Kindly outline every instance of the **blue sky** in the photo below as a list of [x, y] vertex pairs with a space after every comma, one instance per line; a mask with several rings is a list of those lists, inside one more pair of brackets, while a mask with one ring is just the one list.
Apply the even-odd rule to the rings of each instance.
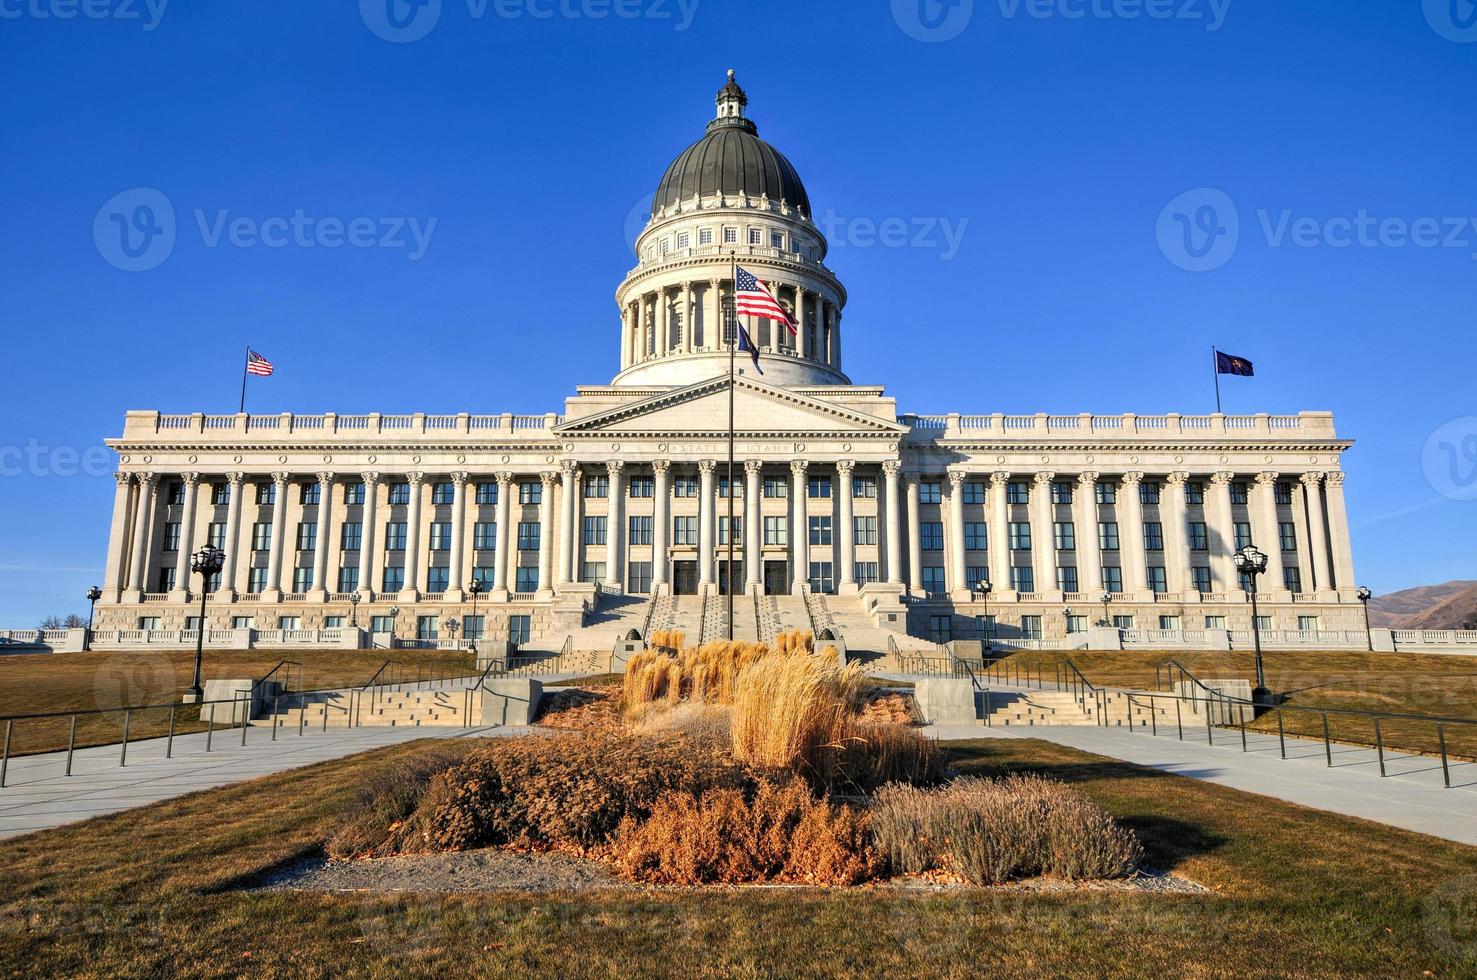
[[[1359, 577], [1378, 591], [1476, 575], [1470, 457], [1477, 455], [1474, 389], [1477, 229], [1471, 163], [1477, 156], [1477, 13], [1470, 0], [956, 0], [947, 8], [931, 0], [445, 0], [417, 10], [395, 0], [406, 29], [392, 28], [385, 0], [257, 0], [250, 2], [0, 0], [1, 314], [10, 366], [0, 399], [0, 626], [28, 627], [41, 615], [82, 610], [82, 591], [101, 575], [112, 496], [111, 461], [97, 449], [130, 409], [235, 411], [243, 345], [263, 350], [281, 370], [252, 389], [250, 408], [262, 411], [553, 411], [577, 383], [604, 383], [616, 372], [618, 323], [612, 292], [630, 263], [628, 215], [651, 193], [669, 160], [701, 133], [726, 68], [736, 67], [762, 134], [790, 156], [838, 240], [829, 261], [848, 286], [846, 368], [856, 382], [885, 383], [907, 411], [1206, 412], [1214, 406], [1207, 361], [1211, 344], [1256, 359], [1258, 378], [1226, 382], [1227, 411], [1333, 410], [1356, 447], [1345, 458]], [[138, 272], [93, 222], [117, 194], [160, 194], [176, 214], [175, 241], [156, 268]], [[322, 247], [356, 217], [374, 246]], [[306, 243], [261, 244], [299, 213]], [[908, 233], [879, 243], [867, 228], [890, 220]]]

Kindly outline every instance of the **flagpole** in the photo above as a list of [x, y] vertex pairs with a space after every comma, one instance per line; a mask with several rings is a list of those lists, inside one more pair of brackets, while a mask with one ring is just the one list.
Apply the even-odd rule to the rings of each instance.
[[245, 402], [248, 374], [247, 368], [250, 361], [250, 349], [248, 345], [246, 349], [246, 356], [243, 362], [243, 370], [240, 401], [238, 412], [244, 415], [245, 407]]
[[[735, 388], [736, 382], [735, 367], [738, 330], [736, 249], [731, 251], [733, 282], [734, 312], [733, 328], [729, 336], [730, 370], [728, 436], [728, 544], [726, 578], [728, 610], [728, 641], [734, 641], [734, 619], [735, 603], [733, 573], [736, 531], [734, 520], [734, 504], [736, 487], [734, 481], [735, 431]], [[746, 555], [746, 560], [753, 560], [753, 556]]]
[[1222, 414], [1221, 394], [1220, 390], [1219, 381], [1220, 374], [1219, 369], [1218, 351], [1216, 347], [1212, 345], [1212, 365], [1216, 396], [1216, 414]]

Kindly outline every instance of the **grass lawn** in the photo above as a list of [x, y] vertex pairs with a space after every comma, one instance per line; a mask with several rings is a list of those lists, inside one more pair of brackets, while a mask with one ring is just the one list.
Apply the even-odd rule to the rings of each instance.
[[1477, 970], [1477, 850], [1032, 741], [951, 744], [955, 763], [968, 772], [1034, 769], [1067, 780], [1141, 834], [1151, 866], [1174, 870], [1214, 889], [1215, 895], [1035, 894], [997, 891], [902, 894], [882, 889], [612, 890], [592, 893], [500, 896], [244, 893], [233, 889], [243, 878], [316, 850], [365, 776], [398, 754], [425, 750], [415, 744], [334, 762], [0, 843], [5, 888], [0, 900], [0, 969], [26, 975], [414, 975], [561, 976], [1026, 975], [1223, 976], [1473, 975]]
[[[78, 718], [77, 746], [108, 744], [122, 740], [123, 707], [176, 702], [193, 680], [194, 650], [19, 654], [0, 657], [0, 716], [105, 708], [107, 714]], [[359, 685], [367, 682], [387, 659], [406, 664], [405, 677], [414, 680], [418, 664], [427, 677], [437, 661], [453, 674], [473, 673], [472, 655], [429, 651], [357, 651], [316, 649], [308, 651], [206, 651], [202, 667], [205, 679], [262, 678], [283, 659], [302, 663], [302, 685], [307, 689]], [[63, 718], [17, 722], [13, 731], [12, 755], [66, 748], [70, 719]], [[168, 726], [168, 711], [139, 712], [129, 719], [129, 738], [163, 735]], [[198, 710], [179, 710], [176, 720], [176, 731], [200, 730]]]
[[[1337, 651], [1271, 651], [1263, 655], [1268, 685], [1273, 691], [1290, 693], [1290, 701], [1282, 713], [1285, 731], [1322, 738], [1322, 716], [1311, 709], [1337, 708], [1477, 719], [1477, 661], [1470, 657]], [[1077, 651], [1069, 657], [1092, 683], [1102, 686], [1153, 688], [1156, 666], [1177, 660], [1200, 679], [1244, 678], [1255, 681], [1254, 655], [1250, 652]], [[1396, 720], [1381, 723], [1385, 746], [1436, 754], [1439, 740], [1433, 724]], [[1333, 739], [1373, 746], [1375, 739], [1372, 720], [1349, 715], [1329, 714], [1329, 728]], [[1014, 653], [1000, 662], [1003, 670], [1042, 671], [1049, 684], [1063, 655], [1056, 651]], [[1477, 728], [1476, 724], [1445, 726], [1448, 753], [1466, 758], [1477, 758]], [[1276, 716], [1266, 716], [1254, 727], [1276, 732]]]

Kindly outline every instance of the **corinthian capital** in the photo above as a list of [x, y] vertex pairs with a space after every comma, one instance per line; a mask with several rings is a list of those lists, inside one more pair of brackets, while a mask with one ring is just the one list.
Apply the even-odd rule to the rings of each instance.
[[758, 476], [762, 470], [763, 465], [763, 461], [758, 459], [750, 459], [745, 461], [745, 473], [750, 476]]

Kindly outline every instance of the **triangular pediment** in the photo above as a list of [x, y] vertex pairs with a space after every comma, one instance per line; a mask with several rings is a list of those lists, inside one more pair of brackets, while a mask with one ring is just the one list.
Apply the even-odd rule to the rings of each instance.
[[[602, 434], [686, 434], [727, 432], [729, 416], [729, 377], [723, 376], [661, 393], [566, 422], [555, 429], [557, 435]], [[741, 375], [733, 379], [735, 430], [742, 433], [794, 434], [841, 433], [902, 436], [908, 428], [886, 419]]]

